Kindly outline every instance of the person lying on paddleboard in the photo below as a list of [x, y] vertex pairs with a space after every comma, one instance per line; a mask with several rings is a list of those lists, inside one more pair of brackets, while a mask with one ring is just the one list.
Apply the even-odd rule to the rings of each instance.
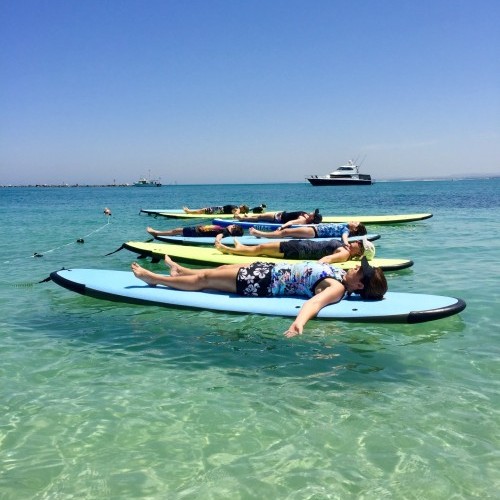
[[240, 221], [245, 222], [268, 222], [281, 224], [281, 230], [291, 225], [302, 224], [318, 224], [323, 220], [318, 208], [313, 212], [297, 211], [289, 212], [285, 211], [277, 212], [267, 212], [263, 214], [246, 216], [238, 215], [234, 216]]
[[252, 227], [248, 230], [250, 234], [257, 237], [272, 238], [328, 238], [341, 237], [344, 246], [347, 248], [349, 244], [348, 238], [354, 236], [363, 236], [367, 234], [366, 226], [359, 222], [350, 222], [346, 223], [325, 223], [307, 226], [278, 229], [274, 231], [262, 231]]
[[331, 263], [344, 262], [351, 260], [359, 259], [364, 256], [369, 260], [372, 260], [375, 254], [375, 246], [365, 238], [362, 240], [350, 242], [346, 248], [342, 241], [336, 240], [315, 241], [307, 240], [290, 240], [279, 242], [270, 242], [257, 245], [243, 245], [234, 237], [234, 247], [230, 247], [221, 243], [222, 235], [217, 235], [215, 243], [215, 248], [224, 254], [240, 255], [245, 256], [266, 256], [270, 257], [297, 260], [317, 260], [321, 263]]
[[246, 205], [226, 205], [222, 206], [216, 206], [206, 207], [195, 209], [191, 209], [186, 206], [183, 207], [183, 212], [190, 214], [207, 214], [211, 215], [228, 214], [238, 215], [239, 214], [245, 214], [249, 212], [249, 207]]
[[181, 227], [169, 230], [156, 230], [150, 227], [147, 227], [146, 231], [154, 237], [161, 236], [175, 236], [177, 235], [191, 237], [213, 237], [218, 235], [227, 236], [242, 236], [244, 231], [242, 227], [234, 224], [225, 227], [214, 225], [199, 225], [195, 226]]
[[145, 269], [135, 262], [130, 266], [136, 277], [151, 286], [163, 285], [180, 290], [193, 291], [214, 290], [252, 297], [295, 296], [304, 296], [309, 298], [300, 309], [296, 318], [284, 335], [289, 338], [302, 334], [306, 322], [316, 316], [323, 307], [338, 302], [347, 294], [357, 293], [365, 299], [376, 300], [382, 299], [387, 290], [387, 282], [382, 269], [370, 266], [365, 256], [361, 259], [360, 266], [346, 271], [331, 264], [315, 262], [287, 263], [277, 263], [255, 262], [247, 265], [233, 264], [207, 269], [189, 269], [181, 266], [165, 255], [165, 263], [170, 269], [170, 275], [157, 274]]

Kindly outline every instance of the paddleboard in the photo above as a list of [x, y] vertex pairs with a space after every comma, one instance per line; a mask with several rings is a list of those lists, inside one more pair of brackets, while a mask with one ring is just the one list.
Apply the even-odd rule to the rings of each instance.
[[[196, 237], [174, 236], [157, 236], [156, 239], [162, 242], [189, 245], [214, 245], [215, 241], [215, 237]], [[272, 242], [280, 242], [289, 240], [293, 238], [262, 238], [249, 235], [237, 237], [239, 242], [245, 245], [255, 245]], [[234, 237], [225, 237], [220, 241], [226, 245], [234, 245]], [[365, 237], [370, 241], [374, 241], [380, 238], [380, 235], [376, 234], [369, 234]], [[308, 238], [308, 241], [324, 241], [330, 239], [340, 240], [340, 238]], [[364, 238], [362, 237], [356, 236], [348, 238], [349, 241], [356, 241]]]
[[[361, 215], [329, 216], [323, 216], [322, 223], [328, 223], [362, 222], [364, 224], [387, 224], [404, 223], [424, 220], [432, 217], [432, 213], [418, 213], [414, 214], [388, 215], [379, 215], [365, 216]], [[241, 227], [257, 227], [257, 225], [274, 229], [281, 226], [281, 224], [264, 222], [249, 222], [241, 221], [225, 217], [223, 222], [227, 225], [232, 224], [238, 224], [243, 226]], [[214, 224], [222, 225], [218, 216], [212, 220]], [[294, 225], [293, 227], [298, 227]]]
[[364, 224], [392, 224], [419, 221], [431, 218], [434, 215], [430, 213], [417, 213], [415, 214], [385, 215], [375, 215], [369, 216], [358, 215], [324, 216], [322, 222], [327, 223], [356, 222], [360, 222]]
[[150, 215], [160, 216], [173, 219], [212, 219], [216, 217], [223, 219], [231, 219], [235, 216], [232, 214], [190, 214], [186, 213], [181, 209], [141, 209], [140, 212]]
[[149, 215], [157, 215], [160, 213], [165, 211], [165, 209], [140, 209], [140, 213], [143, 213]]
[[231, 219], [235, 216], [232, 214], [188, 214], [180, 210], [165, 210], [145, 209], [141, 209], [141, 212], [149, 215], [160, 216], [173, 219], [187, 219], [185, 220], [193, 219], [212, 219], [216, 216], [222, 219]]
[[[156, 242], [146, 242], [130, 241], [123, 244], [121, 247], [136, 253], [143, 257], [151, 256], [155, 261], [163, 258], [167, 253], [174, 261], [200, 265], [216, 266], [226, 264], [248, 264], [256, 261], [277, 262], [283, 262], [283, 259], [267, 257], [262, 256], [258, 257], [242, 256], [223, 254], [214, 248], [210, 247], [167, 244]], [[388, 259], [374, 258], [369, 264], [387, 271], [401, 270], [413, 266], [413, 261], [405, 259]], [[334, 264], [344, 269], [349, 269], [360, 265], [359, 261], [350, 261]], [[293, 261], [291, 258], [286, 261]]]
[[[246, 297], [220, 292], [205, 291], [201, 292], [179, 291], [163, 286], [151, 287], [135, 277], [132, 272], [89, 269], [69, 269], [52, 272], [50, 277], [55, 283], [71, 291], [95, 298], [127, 303], [209, 310], [230, 313], [240, 313], [295, 317], [307, 298], [297, 297]], [[418, 323], [442, 318], [456, 314], [466, 307], [464, 300], [448, 297], [409, 293], [387, 292], [384, 299], [379, 301], [366, 301], [355, 295], [323, 308], [318, 314], [317, 319], [323, 319], [371, 322]]]

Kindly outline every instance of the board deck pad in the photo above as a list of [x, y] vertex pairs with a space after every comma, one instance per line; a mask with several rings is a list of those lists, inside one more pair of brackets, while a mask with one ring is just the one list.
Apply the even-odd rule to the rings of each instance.
[[[168, 243], [194, 245], [214, 245], [215, 241], [215, 237], [188, 237], [178, 235], [180, 236], [158, 236], [154, 239]], [[237, 236], [237, 240], [244, 245], [255, 245], [273, 242], [277, 242], [293, 240], [298, 240], [298, 238], [273, 238], [257, 237], [250, 235]], [[375, 241], [381, 238], [379, 234], [368, 234], [364, 236], [357, 236], [348, 238], [350, 242], [361, 240], [366, 237], [370, 241]], [[229, 236], [222, 238], [221, 242], [226, 245], [234, 245], [234, 237]], [[312, 241], [341, 240], [340, 236], [333, 238], [308, 238], [307, 241]]]
[[[52, 272], [50, 278], [57, 284], [67, 289], [80, 294], [96, 298], [119, 302], [182, 308], [210, 310], [228, 313], [240, 313], [295, 317], [307, 299], [298, 297], [245, 297], [230, 293], [203, 291], [181, 291], [163, 286], [152, 287], [135, 277], [132, 272], [94, 269], [65, 269]], [[433, 295], [392, 292], [387, 292], [384, 299], [379, 301], [364, 300], [355, 295], [320, 309], [317, 319], [332, 319], [350, 321], [405, 323], [418, 323], [443, 318], [461, 312], [466, 306], [464, 301], [456, 298]]]
[[[150, 256], [155, 257], [157, 261], [167, 253], [174, 261], [194, 264], [216, 266], [226, 264], [246, 264], [258, 261], [273, 262], [283, 262], [285, 259], [274, 258], [262, 256], [256, 257], [223, 254], [214, 248], [210, 247], [179, 245], [155, 242], [148, 242], [130, 241], [123, 244], [122, 247], [138, 254], [142, 257]], [[386, 259], [376, 258], [369, 262], [376, 267], [381, 267], [384, 271], [400, 270], [413, 266], [413, 261], [406, 259]], [[360, 261], [350, 261], [334, 264], [344, 269], [349, 269], [360, 265]], [[291, 258], [286, 261], [295, 262]]]

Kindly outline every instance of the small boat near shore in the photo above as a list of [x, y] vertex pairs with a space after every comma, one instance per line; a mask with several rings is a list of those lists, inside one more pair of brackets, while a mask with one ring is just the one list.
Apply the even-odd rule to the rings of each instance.
[[147, 180], [145, 177], [142, 177], [137, 181], [132, 184], [137, 187], [161, 187], [162, 185], [160, 179], [151, 179], [150, 172]]
[[352, 161], [350, 161], [346, 164], [339, 167], [334, 171], [329, 174], [321, 176], [313, 175], [305, 178], [314, 186], [343, 185], [371, 185], [373, 182], [370, 174], [359, 174], [359, 166]]

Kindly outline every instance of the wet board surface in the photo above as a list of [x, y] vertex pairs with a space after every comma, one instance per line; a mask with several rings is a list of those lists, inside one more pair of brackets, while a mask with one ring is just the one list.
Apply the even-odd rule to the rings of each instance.
[[[136, 253], [142, 257], [151, 256], [159, 260], [163, 258], [166, 253], [175, 261], [200, 265], [216, 266], [226, 264], [246, 264], [258, 261], [273, 262], [283, 262], [284, 259], [274, 258], [263, 256], [256, 257], [242, 256], [224, 254], [211, 247], [179, 245], [155, 242], [130, 241], [123, 244], [123, 248]], [[413, 261], [406, 259], [383, 259], [377, 257], [369, 262], [376, 267], [380, 267], [386, 271], [392, 271], [404, 269], [413, 266]], [[342, 269], [348, 269], [356, 267], [360, 265], [359, 261], [350, 261], [334, 264]], [[291, 259], [286, 259], [289, 262], [298, 262]]]
[[[240, 313], [295, 317], [307, 299], [296, 297], [244, 297], [233, 294], [218, 292], [202, 292], [180, 291], [162, 286], [151, 287], [135, 277], [132, 272], [90, 269], [68, 269], [53, 272], [50, 276], [53, 281], [64, 288], [83, 295], [112, 301], [183, 308], [210, 310], [229, 313]], [[318, 314], [318, 319], [332, 319], [351, 321], [407, 323], [416, 323], [439, 319], [459, 313], [467, 305], [460, 299], [441, 296], [409, 293], [387, 292], [385, 299], [378, 301], [366, 301], [354, 295], [339, 302], [325, 307]]]

